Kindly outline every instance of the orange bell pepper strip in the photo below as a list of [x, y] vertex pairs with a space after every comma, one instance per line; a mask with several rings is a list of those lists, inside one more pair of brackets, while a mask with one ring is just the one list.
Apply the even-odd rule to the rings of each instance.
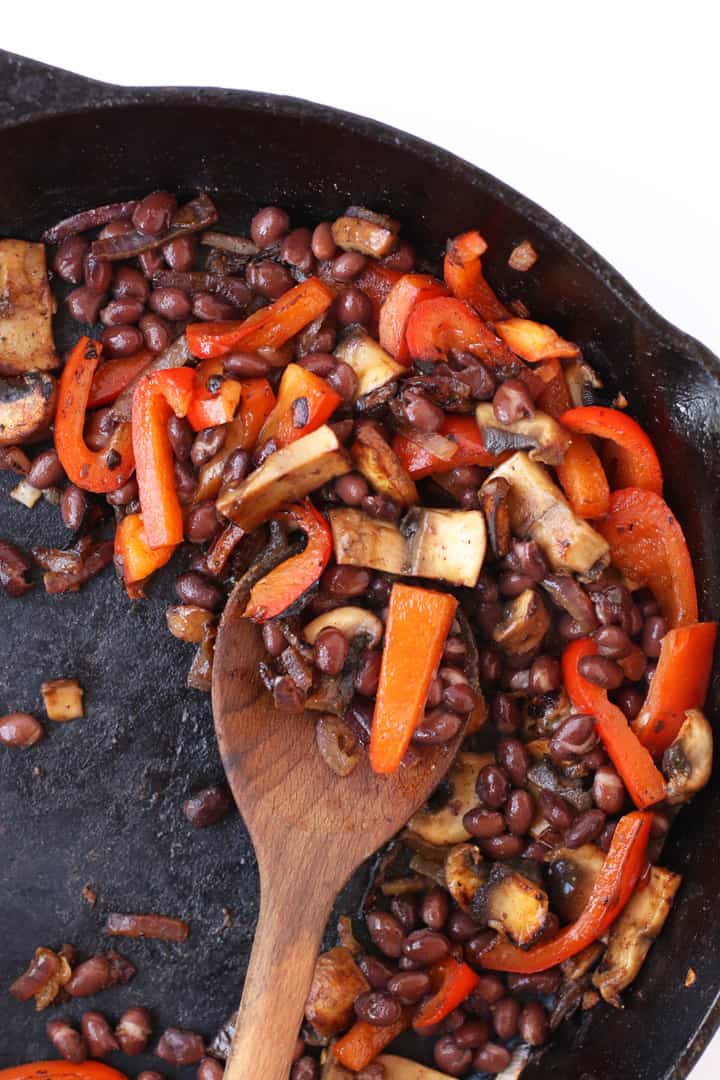
[[263, 425], [275, 406], [276, 399], [269, 382], [265, 378], [242, 380], [240, 404], [235, 418], [228, 423], [226, 429], [226, 436], [222, 449], [200, 468], [197, 490], [194, 499], [195, 503], [203, 502], [215, 497], [221, 486], [223, 469], [227, 460], [232, 452], [237, 449], [250, 450], [254, 448]]
[[580, 357], [580, 348], [575, 344], [560, 337], [552, 327], [528, 319], [514, 317], [506, 320], [497, 327], [498, 334], [513, 352], [528, 362], [537, 363], [553, 358], [574, 359]]
[[609, 510], [610, 488], [601, 461], [588, 439], [575, 433], [563, 459], [556, 467], [558, 479], [574, 513], [579, 517], [586, 519], [594, 519], [605, 516]]
[[378, 329], [380, 345], [398, 361], [402, 363], [410, 363], [410, 354], [406, 339], [407, 324], [411, 313], [417, 303], [439, 296], [446, 296], [449, 292], [444, 285], [432, 276], [424, 274], [405, 274], [392, 288], [380, 309]]
[[99, 451], [93, 451], [86, 445], [83, 434], [88, 400], [94, 375], [102, 350], [100, 343], [83, 336], [75, 345], [61, 374], [54, 430], [55, 447], [66, 474], [73, 483], [84, 490], [96, 493], [109, 493], [123, 486], [131, 476], [134, 466], [132, 438], [129, 424], [119, 424], [108, 445]]
[[662, 754], [677, 736], [687, 709], [702, 709], [707, 694], [712, 668], [717, 626], [715, 622], [704, 622], [669, 630], [662, 640], [659, 660], [645, 702], [632, 727], [639, 740], [656, 757]]
[[536, 407], [556, 419], [559, 419], [563, 414], [572, 408], [572, 401], [563, 368], [559, 361], [555, 358], [542, 361], [531, 373], [545, 384], [536, 398]]
[[256, 622], [264, 622], [281, 614], [317, 582], [328, 563], [333, 549], [331, 529], [324, 516], [307, 499], [276, 515], [276, 519], [294, 529], [304, 531], [307, 538], [305, 549], [299, 554], [289, 558], [256, 583], [252, 588], [244, 616]]
[[671, 510], [658, 494], [638, 488], [628, 488], [611, 494], [607, 517], [595, 526], [609, 543], [612, 564], [637, 588], [648, 587], [653, 593], [670, 628], [698, 623], [698, 606], [694, 572], [689, 552], [681, 527]]
[[297, 364], [291, 363], [284, 370], [278, 390], [277, 404], [267, 418], [258, 437], [258, 443], [261, 447], [273, 439], [278, 448], [288, 446], [299, 438], [312, 432], [327, 421], [343, 400], [326, 380]]
[[359, 1072], [364, 1069], [404, 1031], [410, 1027], [411, 1019], [411, 1010], [406, 1007], [403, 1011], [401, 1018], [391, 1025], [382, 1027], [375, 1026], [363, 1021], [358, 1021], [333, 1045], [332, 1052], [339, 1065], [353, 1072]]
[[129, 1080], [125, 1074], [114, 1068], [95, 1061], [86, 1061], [80, 1064], [75, 1064], [65, 1060], [48, 1060], [46, 1061], [37, 1061], [15, 1066], [0, 1070], [0, 1080]]
[[662, 493], [663, 480], [661, 467], [654, 447], [649, 437], [635, 420], [620, 410], [602, 406], [589, 406], [571, 409], [560, 417], [560, 422], [571, 431], [608, 440], [612, 445], [608, 448], [609, 460], [605, 463], [609, 466], [613, 489], [631, 487], [642, 488], [658, 495]]
[[[187, 418], [194, 430], [199, 431], [209, 427], [228, 423], [233, 418], [242, 394], [242, 386], [239, 380], [224, 377], [222, 361], [217, 358], [201, 362], [195, 370], [193, 395], [187, 414]], [[217, 380], [217, 386], [212, 381]]]
[[481, 257], [487, 249], [487, 244], [479, 232], [474, 230], [461, 234], [448, 242], [443, 269], [445, 281], [454, 296], [459, 299], [469, 301], [484, 319], [495, 322], [508, 318], [511, 314], [496, 295], [485, 279], [482, 270]]
[[665, 797], [666, 787], [662, 773], [657, 769], [649, 752], [640, 742], [621, 710], [608, 699], [607, 691], [585, 679], [577, 669], [582, 658], [598, 654], [596, 642], [588, 637], [568, 644], [562, 656], [563, 681], [573, 706], [580, 712], [593, 715], [597, 732], [606, 750], [638, 809], [644, 809], [657, 803]]
[[242, 321], [209, 322], [189, 324], [186, 329], [186, 337], [191, 354], [200, 358], [210, 358], [221, 357], [234, 350], [255, 351], [260, 348], [270, 348], [277, 349], [330, 307], [334, 299], [334, 291], [316, 277], [311, 277], [290, 290], [269, 306], [260, 309]]
[[451, 350], [468, 351], [491, 366], [517, 367], [520, 362], [488, 325], [474, 311], [465, 301], [451, 297], [438, 297], [417, 303], [412, 310], [407, 324], [406, 339], [410, 356], [415, 359], [444, 360]]
[[451, 595], [400, 583], [394, 583], [390, 598], [379, 680], [370, 739], [370, 760], [373, 770], [378, 773], [393, 773], [398, 769], [416, 728], [422, 717], [430, 683], [441, 659], [443, 648], [457, 608], [457, 600]]
[[129, 586], [143, 581], [169, 561], [176, 548], [174, 544], [153, 549], [148, 544], [141, 514], [126, 514], [117, 526], [114, 542], [115, 561], [117, 568], [121, 569], [125, 585]]
[[623, 816], [616, 827], [609, 849], [584, 909], [577, 920], [563, 929], [552, 939], [523, 950], [507, 942], [501, 942], [482, 955], [482, 966], [491, 970], [530, 974], [546, 970], [577, 954], [602, 936], [618, 917], [628, 902], [646, 865], [646, 852], [652, 821], [652, 813], [634, 811]]
[[112, 403], [133, 381], [148, 365], [154, 359], [154, 354], [147, 350], [142, 350], [130, 356], [114, 358], [101, 363], [97, 368], [93, 378], [87, 405], [91, 409]]
[[419, 1033], [443, 1020], [473, 992], [481, 977], [466, 964], [450, 957], [432, 966], [430, 970], [431, 984], [435, 992], [420, 1008], [413, 1021], [413, 1027]]
[[473, 416], [448, 414], [437, 432], [457, 444], [457, 450], [449, 460], [442, 459], [427, 449], [414, 442], [401, 432], [395, 435], [392, 445], [403, 465], [414, 479], [420, 479], [426, 476], [450, 471], [458, 466], [477, 465], [483, 467], [494, 468], [507, 458], [510, 454], [492, 455], [485, 448], [482, 435]]
[[187, 413], [192, 397], [195, 372], [190, 368], [178, 368], [153, 372], [140, 378], [134, 393], [132, 412], [133, 445], [136, 459], [136, 472], [145, 533], [149, 546], [154, 549], [179, 544], [183, 539], [183, 517], [175, 486], [173, 454], [166, 425], [172, 413], [181, 417]]

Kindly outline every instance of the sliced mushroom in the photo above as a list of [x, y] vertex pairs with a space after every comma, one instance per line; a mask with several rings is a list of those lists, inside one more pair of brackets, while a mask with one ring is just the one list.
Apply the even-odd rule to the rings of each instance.
[[528, 319], [512, 317], [496, 324], [496, 332], [513, 352], [529, 362], [538, 362], [552, 358], [567, 359], [577, 359], [580, 355], [580, 349], [576, 344], [561, 338], [552, 327]]
[[360, 761], [361, 751], [357, 738], [346, 722], [337, 715], [326, 713], [319, 716], [316, 722], [315, 737], [319, 753], [326, 765], [337, 775], [344, 777], [350, 775]]
[[522, 726], [524, 734], [529, 738], [545, 736], [553, 732], [573, 711], [567, 692], [563, 686], [557, 690], [538, 695], [534, 695], [526, 700], [522, 710]]
[[[414, 1061], [400, 1057], [396, 1055], [384, 1054], [374, 1060], [383, 1067], [383, 1080], [448, 1080], [448, 1075]], [[351, 1073], [347, 1076], [357, 1076]], [[330, 1080], [336, 1080], [333, 1075]]]
[[360, 399], [406, 373], [407, 369], [395, 360], [363, 329], [353, 329], [342, 341], [335, 350], [336, 358], [348, 364], [356, 374], [358, 382], [355, 399]]
[[361, 636], [365, 639], [365, 648], [375, 648], [381, 641], [384, 631], [383, 622], [375, 615], [366, 609], [354, 606], [349, 605], [339, 607], [318, 616], [305, 626], [303, 630], [303, 638], [312, 645], [323, 630], [330, 627], [339, 630], [348, 641]]
[[459, 752], [446, 780], [448, 792], [447, 800], [439, 807], [433, 807], [432, 803], [435, 796], [409, 820], [407, 829], [429, 843], [435, 845], [445, 846], [462, 843], [470, 839], [470, 834], [464, 829], [463, 818], [466, 813], [477, 805], [476, 783], [479, 772], [485, 765], [493, 763], [495, 759], [492, 753]]
[[333, 538], [335, 559], [341, 565], [354, 565], [378, 570], [397, 575], [409, 573], [407, 543], [405, 538], [394, 524], [373, 518], [361, 511], [353, 509], [339, 509], [328, 512]]
[[586, 844], [573, 849], [561, 847], [554, 850], [548, 857], [548, 868], [547, 872], [548, 888], [553, 908], [563, 921], [574, 921], [579, 917], [586, 905], [604, 861], [604, 852], [594, 844]]
[[493, 639], [503, 651], [509, 654], [520, 654], [534, 650], [539, 646], [550, 626], [550, 619], [546, 608], [538, 592], [532, 588], [528, 588], [505, 604], [501, 620], [493, 630]]
[[498, 477], [506, 479], [512, 485], [509, 501], [512, 530], [517, 536], [533, 538], [539, 545], [555, 570], [568, 570], [584, 574], [596, 574], [607, 565], [609, 558], [609, 547], [605, 539], [585, 521], [575, 516], [560, 489], [553, 482], [544, 466], [532, 461], [526, 453], [519, 451], [491, 473], [481, 490]]
[[564, 978], [569, 981], [580, 981], [593, 968], [603, 951], [603, 944], [597, 940], [575, 955], [562, 962], [561, 967]]
[[465, 843], [452, 847], [446, 856], [444, 871], [444, 882], [449, 892], [460, 908], [469, 912], [476, 894], [488, 879], [488, 867], [483, 864], [483, 858], [479, 848], [475, 844]]
[[399, 225], [395, 221], [391, 229], [387, 223], [393, 220], [381, 215], [372, 215], [372, 219], [356, 216], [343, 216], [335, 220], [332, 226], [332, 235], [337, 246], [347, 251], [355, 251], [374, 258], [381, 258], [390, 253], [396, 242]]
[[506, 935], [518, 946], [529, 946], [541, 933], [545, 926], [549, 909], [548, 896], [539, 885], [505, 865], [497, 863], [493, 868], [486, 884], [476, 894], [472, 907], [473, 915], [482, 923]]
[[593, 391], [603, 389], [603, 383], [589, 364], [578, 360], [567, 365], [564, 370], [565, 377], [572, 402], [574, 407], [583, 407], [594, 403], [594, 396]]
[[480, 494], [481, 504], [486, 520], [491, 549], [496, 559], [502, 558], [509, 553], [512, 536], [511, 523], [509, 504], [510, 485], [508, 481], [500, 476], [484, 485]]
[[284, 506], [301, 498], [328, 481], [350, 471], [352, 467], [349, 456], [330, 427], [324, 424], [315, 431], [300, 438], [290, 445], [274, 452], [245, 480], [222, 491], [217, 501], [217, 510], [249, 533]]
[[379, 432], [374, 424], [368, 421], [358, 421], [355, 430], [355, 439], [350, 452], [356, 467], [368, 481], [374, 490], [389, 497], [402, 506], [410, 506], [418, 503], [418, 493], [414, 482], [391, 447]]
[[46, 435], [54, 415], [57, 401], [57, 383], [52, 375], [40, 372], [35, 372], [13, 378], [0, 378], [0, 446], [8, 446], [36, 441]]
[[550, 465], [557, 465], [562, 461], [571, 441], [569, 433], [555, 420], [547, 414], [537, 410], [531, 418], [519, 420], [509, 424], [502, 424], [496, 419], [492, 403], [481, 403], [476, 408], [475, 415], [478, 426], [483, 434], [485, 449], [490, 453], [498, 454], [509, 449], [514, 450], [528, 449], [530, 460], [544, 462]]
[[348, 1027], [353, 1017], [353, 1004], [356, 997], [369, 989], [369, 985], [349, 950], [340, 945], [318, 956], [312, 982], [305, 1007], [305, 1017], [320, 1036], [331, 1036]]
[[622, 913], [611, 929], [605, 955], [592, 980], [606, 1002], [617, 1007], [623, 1007], [618, 995], [630, 985], [639, 972], [653, 942], [659, 935], [670, 911], [673, 900], [682, 880], [681, 876], [661, 867], [653, 866], [648, 880], [639, 885]]
[[686, 802], [709, 782], [712, 769], [713, 749], [713, 738], [712, 729], [703, 712], [697, 709], [692, 709], [685, 712], [685, 718], [676, 738], [663, 755], [662, 766], [663, 772], [667, 779], [667, 801], [672, 804], [678, 804]]
[[21, 374], [31, 371], [48, 371], [59, 367], [52, 334], [52, 319], [55, 307], [47, 276], [44, 244], [2, 238], [0, 242], [0, 373]]

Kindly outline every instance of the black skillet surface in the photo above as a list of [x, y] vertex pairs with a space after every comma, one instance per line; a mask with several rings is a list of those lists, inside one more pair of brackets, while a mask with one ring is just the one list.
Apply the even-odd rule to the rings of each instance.
[[[75, 209], [164, 187], [187, 193], [202, 187], [216, 195], [224, 223], [244, 227], [256, 206], [275, 202], [289, 208], [296, 223], [335, 215], [353, 201], [398, 215], [424, 255], [437, 258], [445, 237], [478, 224], [490, 243], [489, 277], [506, 297], [524, 299], [532, 313], [582, 345], [591, 361], [623, 388], [660, 452], [666, 476], [666, 496], [684, 525], [695, 560], [704, 617], [720, 615], [720, 363], [709, 351], [659, 318], [612, 268], [560, 223], [483, 171], [424, 142], [367, 120], [292, 99], [223, 90], [129, 89], [104, 85], [1, 52], [0, 234], [37, 238], [45, 226]], [[87, 956], [101, 948], [104, 912], [152, 910], [187, 917], [193, 928], [188, 944], [128, 942], [119, 948], [138, 965], [136, 980], [91, 1001], [114, 1019], [130, 1003], [149, 1005], [158, 1025], [191, 1026], [210, 1036], [238, 1001], [257, 909], [254, 859], [246, 831], [236, 815], [211, 830], [193, 831], [182, 818], [181, 801], [192, 788], [221, 778], [208, 698], [184, 687], [189, 650], [166, 633], [163, 619], [170, 577], [153, 588], [150, 602], [132, 605], [108, 572], [76, 596], [48, 598], [38, 589], [21, 600], [0, 599], [0, 709], [40, 710], [39, 683], [47, 677], [77, 676], [86, 689], [87, 719], [64, 726], [50, 725], [47, 741], [29, 752], [0, 752], [0, 982], [5, 985], [22, 970], [37, 945], [71, 941]], [[720, 1022], [720, 939], [715, 911], [720, 885], [720, 784], [717, 777], [679, 820], [666, 851], [665, 862], [686, 879], [666, 930], [620, 1012], [602, 1006], [567, 1028], [541, 1062], [527, 1070], [526, 1080], [555, 1076], [585, 1080], [655, 1080], [684, 1077]], [[0, 1066], [50, 1055], [42, 1015], [2, 994], [0, 998]], [[0, 535], [25, 545], [67, 540], [56, 510], [43, 502], [32, 512], [5, 498], [11, 482], [0, 477]], [[505, 266], [511, 247], [527, 237], [541, 255], [533, 271], [520, 276]], [[362, 871], [340, 900], [339, 910], [352, 910], [366, 879]], [[133, 1073], [159, 1064], [149, 1056], [119, 1063]], [[80, 894], [86, 882], [97, 890], [98, 904], [90, 909]], [[73, 1002], [60, 1013], [79, 1020], [83, 1005]], [[692, 988], [683, 987], [690, 966], [698, 975]], [[224, 928], [224, 906], [232, 912], [232, 926]], [[717, 715], [717, 679], [710, 712]]]

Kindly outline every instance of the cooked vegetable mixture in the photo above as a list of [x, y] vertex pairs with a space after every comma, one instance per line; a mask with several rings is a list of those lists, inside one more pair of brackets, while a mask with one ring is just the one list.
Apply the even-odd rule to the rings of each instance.
[[[367, 753], [372, 770], [391, 774], [425, 746], [466, 736], [447, 779], [378, 860], [358, 923], [342, 918], [338, 944], [318, 958], [291, 1080], [430, 1080], [438, 1076], [517, 1075], [566, 1016], [604, 1001], [618, 1007], [669, 914], [681, 878], [657, 862], [675, 814], [710, 778], [713, 733], [703, 712], [717, 628], [699, 620], [693, 565], [680, 526], [662, 497], [663, 477], [653, 445], [619, 397], [611, 402], [578, 346], [497, 296], [483, 275], [484, 238], [474, 229], [448, 241], [441, 268], [420, 263], [392, 217], [358, 206], [313, 228], [295, 227], [278, 206], [258, 210], [247, 237], [215, 230], [217, 208], [204, 192], [182, 206], [169, 192], [84, 211], [47, 230], [53, 284], [79, 335], [63, 363], [55, 354], [44, 244], [0, 240], [0, 466], [21, 474], [12, 496], [31, 508], [42, 496], [57, 504], [73, 540], [66, 549], [0, 547], [0, 581], [11, 598], [31, 589], [36, 566], [50, 595], [78, 589], [112, 561], [130, 598], [142, 598], [154, 573], [174, 559], [178, 603], [166, 612], [170, 633], [197, 646], [188, 685], [209, 690], [217, 619], [232, 588], [238, 588], [266, 646], [260, 674], [277, 707], [315, 724], [317, 750], [331, 771], [347, 776]], [[116, 1050], [119, 1038], [99, 1013], [85, 1013], [82, 1035], [58, 1019], [47, 1031], [60, 1053], [75, 1063]], [[14, 994], [73, 994], [84, 965], [41, 949]], [[174, 917], [116, 914], [109, 933], [185, 939], [189, 928]], [[61, 720], [82, 714], [82, 691], [71, 679], [44, 685], [48, 716]], [[30, 748], [44, 733], [36, 718], [14, 712], [0, 719], [0, 742]], [[438, 1072], [384, 1051], [409, 1028], [428, 1039]], [[186, 805], [188, 821], [208, 826], [229, 808], [225, 790], [211, 787]], [[169, 1029], [162, 1057], [196, 1062], [206, 1053], [200, 1036]], [[526, 240], [507, 254], [513, 272], [522, 273], [543, 260]], [[216, 1057], [202, 1058], [200, 1080], [218, 1080]], [[111, 954], [84, 962], [105, 964], [103, 987], [112, 983]]]

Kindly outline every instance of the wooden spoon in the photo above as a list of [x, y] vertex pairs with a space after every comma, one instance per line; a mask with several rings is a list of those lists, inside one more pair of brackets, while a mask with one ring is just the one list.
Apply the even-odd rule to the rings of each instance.
[[212, 691], [213, 712], [221, 756], [234, 797], [251, 835], [259, 864], [261, 896], [260, 914], [224, 1080], [288, 1080], [293, 1053], [321, 939], [335, 897], [355, 868], [398, 831], [426, 800], [450, 766], [462, 736], [462, 732], [448, 745], [418, 749], [415, 760], [388, 778], [372, 773], [365, 753], [355, 770], [344, 779], [330, 770], [319, 755], [314, 736], [316, 714], [290, 715], [276, 710], [271, 696], [263, 687], [257, 669], [264, 652], [258, 628], [242, 617], [248, 592], [236, 588], [225, 610], [216, 643]]

